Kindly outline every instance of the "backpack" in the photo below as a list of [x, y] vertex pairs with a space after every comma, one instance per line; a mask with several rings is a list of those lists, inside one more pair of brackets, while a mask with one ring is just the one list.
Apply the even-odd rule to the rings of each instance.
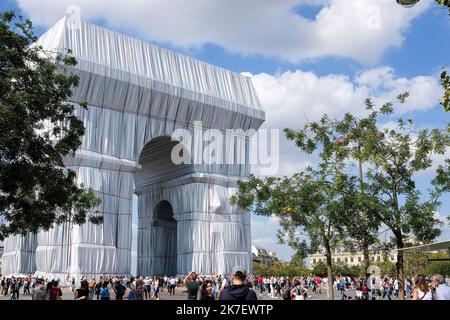
[[125, 294], [125, 287], [122, 285], [120, 284], [116, 286], [116, 295], [119, 296], [124, 296]]
[[283, 299], [287, 300], [290, 299], [291, 288], [290, 290], [289, 286], [285, 285], [287, 286], [284, 286], [282, 294]]
[[55, 287], [52, 287], [50, 290], [50, 294], [49, 296], [50, 300], [54, 300], [58, 299], [59, 295], [59, 288]]
[[102, 287], [100, 290], [100, 297], [103, 298], [109, 298], [109, 289], [106, 287]]

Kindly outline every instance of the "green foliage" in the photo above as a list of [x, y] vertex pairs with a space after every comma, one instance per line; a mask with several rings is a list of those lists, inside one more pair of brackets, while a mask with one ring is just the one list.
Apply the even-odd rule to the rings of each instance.
[[409, 277], [413, 277], [419, 274], [433, 275], [438, 274], [445, 276], [450, 276], [450, 261], [428, 261], [431, 259], [445, 258], [449, 258], [447, 253], [441, 252], [436, 253], [420, 252], [415, 253], [410, 253], [405, 256], [405, 272]]
[[[327, 267], [325, 262], [321, 261], [317, 262], [319, 263], [314, 264], [312, 270], [312, 274], [322, 277], [327, 276]], [[332, 275], [335, 276], [335, 274]]]
[[426, 266], [422, 269], [421, 269], [419, 273], [422, 274], [432, 275], [439, 274], [445, 276], [450, 276], [450, 262], [446, 261], [434, 261], [436, 262], [431, 262]]
[[255, 262], [253, 262], [253, 274], [257, 276], [264, 276], [262, 277], [270, 276], [271, 271], [271, 267], [268, 266], [261, 263]]
[[304, 261], [307, 257], [308, 253], [308, 247], [306, 241], [302, 242], [300, 242], [300, 245], [301, 249], [296, 251], [296, 253], [291, 257], [290, 264], [294, 265], [292, 266], [304, 267]]
[[442, 98], [441, 104], [446, 112], [450, 112], [450, 76], [445, 70], [440, 74], [441, 85], [444, 91], [444, 94]]
[[[363, 276], [365, 273], [364, 267], [361, 265], [349, 266], [342, 262], [340, 263], [332, 263], [333, 276], [340, 276], [338, 275], [347, 276], [353, 276], [351, 277], [359, 276]], [[324, 261], [320, 261], [314, 265], [311, 272], [314, 276], [315, 275], [323, 277], [327, 275], [327, 267]]]
[[[318, 169], [309, 168], [290, 177], [274, 178], [276, 177], [258, 178], [252, 175], [247, 182], [239, 181], [238, 186], [238, 192], [230, 201], [248, 210], [253, 209], [255, 214], [265, 216], [278, 216], [281, 227], [278, 238], [280, 243], [286, 243], [296, 250], [301, 252], [323, 250], [326, 256], [331, 257], [331, 252], [344, 241], [347, 236], [345, 225], [346, 221], [360, 209], [354, 205], [359, 203], [356, 198], [357, 179], [343, 172], [344, 164], [340, 161], [329, 162], [325, 160], [320, 163]], [[306, 248], [306, 243], [300, 240], [298, 234], [299, 230], [307, 234], [310, 240], [309, 248]], [[330, 268], [327, 273], [330, 282], [331, 280], [332, 272]], [[333, 291], [329, 289], [329, 298], [333, 300]], [[287, 269], [293, 274], [298, 273], [296, 269]]]
[[413, 233], [418, 241], [429, 242], [436, 238], [440, 233], [439, 227], [441, 222], [434, 217], [434, 213], [440, 205], [439, 197], [450, 190], [449, 176], [450, 170], [450, 163], [447, 159], [445, 164], [439, 166], [436, 176], [432, 181], [429, 200], [425, 201], [421, 200], [421, 193], [417, 189], [414, 179], [416, 174], [431, 167], [432, 161], [430, 157], [434, 154], [444, 154], [450, 144], [450, 139], [447, 132], [436, 129], [425, 129], [417, 131], [413, 131], [414, 124], [411, 120], [407, 122], [399, 121], [397, 129], [384, 129], [385, 137], [382, 141], [375, 143], [369, 143], [365, 146], [369, 161], [372, 165], [367, 174], [368, 184], [366, 188], [368, 192], [376, 197], [378, 204], [378, 210], [372, 211], [379, 219], [391, 229], [397, 239], [397, 245], [403, 246], [403, 235]]
[[373, 265], [377, 265], [380, 269], [380, 275], [383, 276], [387, 275], [393, 277], [397, 274], [396, 268], [396, 264], [390, 261], [386, 260], [385, 261], [377, 262], [372, 262]]
[[328, 165], [324, 164], [318, 169], [308, 168], [302, 172], [295, 174], [291, 177], [276, 178], [272, 177], [262, 179], [253, 176], [246, 182], [239, 181], [237, 195], [232, 198], [232, 202], [244, 208], [249, 209], [253, 208], [255, 214], [265, 216], [276, 215], [279, 219], [281, 227], [279, 241], [285, 243], [296, 249], [306, 244], [299, 240], [297, 234], [299, 229], [305, 231], [311, 240], [309, 249], [314, 251], [321, 247], [333, 248], [342, 241], [345, 236], [345, 229], [342, 219], [351, 213], [354, 200], [354, 190], [356, 183], [355, 177], [349, 177], [343, 172], [341, 164]]
[[55, 223], [61, 223], [69, 220], [77, 224], [83, 223], [88, 219], [95, 223], [100, 223], [103, 219], [91, 210], [101, 202], [93, 192], [77, 185], [75, 173], [64, 167], [63, 158], [72, 155], [81, 145], [80, 137], [85, 133], [83, 123], [74, 114], [74, 106], [65, 102], [72, 95], [72, 88], [78, 85], [80, 79], [75, 75], [70, 73], [70, 68], [76, 64], [76, 60], [71, 56], [45, 52], [38, 46], [30, 46], [36, 39], [32, 31], [32, 24], [11, 12], [6, 12], [0, 15], [0, 206], [0, 213], [4, 223], [0, 225], [0, 240], [11, 234], [22, 234], [48, 229]]
[[436, 3], [440, 5], [447, 6], [449, 11], [449, 16], [450, 14], [450, 0], [435, 0]]

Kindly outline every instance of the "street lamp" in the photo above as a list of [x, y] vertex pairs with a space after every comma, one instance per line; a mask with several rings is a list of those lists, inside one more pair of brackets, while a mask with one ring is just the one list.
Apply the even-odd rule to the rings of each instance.
[[407, 8], [411, 7], [415, 5], [420, 1], [418, 0], [396, 0], [398, 4], [399, 4], [404, 7], [408, 7]]

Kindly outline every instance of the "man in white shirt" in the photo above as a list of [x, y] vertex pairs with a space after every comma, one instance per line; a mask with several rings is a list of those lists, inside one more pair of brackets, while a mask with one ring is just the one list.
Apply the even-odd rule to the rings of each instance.
[[450, 288], [444, 281], [444, 277], [440, 275], [434, 275], [432, 278], [432, 282], [434, 286], [436, 289], [436, 299], [439, 300], [450, 300]]
[[169, 284], [169, 295], [175, 295], [175, 289], [177, 285], [177, 281], [178, 282], [176, 277], [172, 277], [171, 279], [170, 277]]

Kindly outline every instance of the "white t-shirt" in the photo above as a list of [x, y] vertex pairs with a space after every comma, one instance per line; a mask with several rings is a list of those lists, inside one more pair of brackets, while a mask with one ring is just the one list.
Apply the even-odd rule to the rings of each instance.
[[444, 284], [441, 284], [440, 286], [436, 288], [436, 299], [439, 300], [450, 300], [450, 287]]
[[432, 293], [430, 289], [429, 291], [425, 293], [423, 292], [419, 289], [418, 290], [418, 299], [421, 300], [432, 300]]
[[225, 277], [222, 281], [222, 288], [225, 288], [227, 285], [227, 280]]

